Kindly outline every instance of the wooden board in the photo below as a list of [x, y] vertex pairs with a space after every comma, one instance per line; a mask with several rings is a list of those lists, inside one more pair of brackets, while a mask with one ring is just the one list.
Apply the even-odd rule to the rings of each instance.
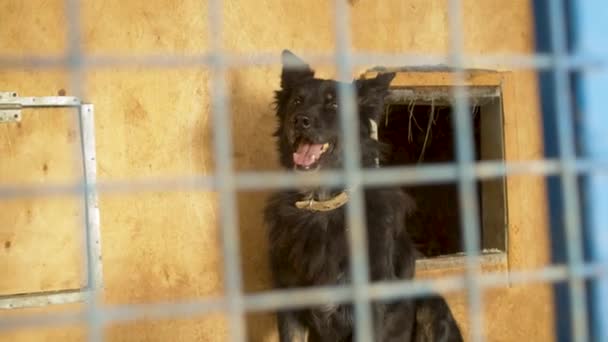
[[[86, 72], [86, 100], [95, 104], [99, 178], [103, 180], [149, 177], [172, 177], [213, 172], [213, 157], [210, 143], [209, 80], [204, 68], [149, 69], [108, 68]], [[105, 285], [105, 304], [136, 303], [194, 298], [222, 293], [221, 256], [219, 250], [215, 195], [201, 191], [100, 196]], [[204, 52], [208, 46], [206, 6], [200, 0], [172, 1], [145, 1], [100, 0], [82, 2], [83, 47], [86, 52], [105, 55], [184, 54]], [[334, 51], [334, 22], [331, 1], [242, 0], [237, 2], [224, 1], [224, 44], [227, 51], [279, 53], [285, 47], [297, 53], [330, 53]], [[443, 0], [393, 0], [386, 2], [359, 0], [351, 8], [352, 46], [355, 51], [446, 53], [448, 46], [447, 3]], [[279, 66], [268, 66], [231, 70], [229, 77], [235, 164], [240, 171], [277, 169], [274, 143], [270, 135], [275, 126], [272, 107], [273, 93], [279, 83]], [[530, 1], [465, 0], [463, 12], [465, 50], [470, 53], [525, 53], [533, 50]], [[1, 2], [0, 49], [3, 55], [61, 55], [67, 46], [64, 0], [33, 1], [7, 0]], [[552, 322], [549, 288], [543, 286], [520, 290], [497, 290], [485, 296], [492, 319], [486, 321], [486, 334], [490, 341], [552, 340]], [[523, 201], [509, 204], [509, 268], [535, 268], [547, 263], [547, 227], [544, 206], [544, 178], [520, 176], [507, 179], [508, 194], [527, 193]], [[506, 155], [509, 160], [533, 159], [542, 156], [541, 129], [535, 73], [512, 70], [512, 85], [504, 111], [518, 114], [505, 119]], [[183, 320], [146, 321], [109, 327], [108, 341], [225, 341], [227, 328], [221, 316]], [[245, 288], [250, 292], [269, 288], [265, 233], [260, 216], [266, 194], [238, 194]], [[62, 88], [71, 93], [67, 85], [68, 75], [61, 70], [0, 70], [0, 90], [14, 90], [26, 95], [54, 95]], [[56, 220], [47, 221], [56, 229], [70, 229], [73, 217], [58, 214], [72, 205], [67, 202], [43, 209], [39, 204], [11, 204], [0, 200], [0, 207], [13, 206], [24, 232], [34, 229], [49, 212], [58, 212]], [[0, 341], [81, 341], [86, 336], [73, 327], [0, 334]], [[270, 315], [251, 315], [247, 325], [251, 341], [275, 341], [275, 323]], [[6, 166], [7, 156], [0, 153], [0, 168], [32, 180], [42, 176], [43, 154], [16, 167]], [[65, 248], [55, 252], [51, 283], [63, 286], [66, 279], [76, 279], [65, 271], [72, 263], [73, 250]], [[0, 146], [5, 149], [9, 139], [14, 149], [27, 152], [30, 145], [22, 141], [17, 145], [17, 132], [0, 126]], [[0, 280], [5, 289], [38, 285], [30, 274], [21, 280]], [[33, 234], [30, 238], [40, 250], [35, 259], [48, 258], [48, 246], [58, 246]], [[458, 320], [466, 322], [462, 295], [452, 300]], [[64, 156], [48, 153], [49, 173], [57, 171]], [[28, 137], [44, 127], [43, 119], [22, 126]], [[26, 216], [28, 206], [35, 207], [40, 217], [27, 224]], [[48, 126], [47, 139], [31, 137], [44, 144], [53, 142], [54, 126]], [[320, 77], [332, 77], [333, 67], [319, 67]], [[13, 259], [13, 268], [23, 267], [29, 258]], [[374, 65], [357, 66], [354, 76]], [[0, 260], [6, 260], [7, 253], [0, 244]], [[56, 176], [71, 176], [66, 170]], [[2, 222], [9, 222], [7, 216], [0, 215]], [[12, 182], [16, 178], [0, 178]]]

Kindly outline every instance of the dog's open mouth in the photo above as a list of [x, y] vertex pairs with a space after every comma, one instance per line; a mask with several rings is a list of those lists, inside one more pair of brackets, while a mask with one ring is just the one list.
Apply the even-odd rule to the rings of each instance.
[[293, 160], [295, 169], [300, 170], [309, 171], [316, 170], [319, 165], [319, 161], [324, 153], [328, 150], [330, 146], [329, 143], [313, 143], [309, 141], [305, 140], [301, 140], [295, 144], [295, 149], [297, 151], [293, 153]]

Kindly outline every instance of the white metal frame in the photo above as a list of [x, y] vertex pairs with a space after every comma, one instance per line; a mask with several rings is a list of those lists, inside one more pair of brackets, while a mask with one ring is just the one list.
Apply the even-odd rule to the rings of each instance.
[[84, 197], [85, 213], [85, 233], [86, 239], [85, 244], [87, 252], [91, 257], [85, 264], [85, 271], [87, 275], [87, 285], [79, 289], [54, 291], [47, 291], [0, 296], [0, 309], [10, 309], [30, 307], [40, 307], [50, 305], [83, 302], [92, 291], [100, 291], [103, 287], [103, 282], [99, 210], [97, 194], [94, 185], [96, 181], [96, 156], [94, 126], [94, 105], [82, 103], [79, 98], [70, 96], [30, 97], [19, 97], [16, 92], [0, 92], [0, 114], [3, 110], [12, 119], [3, 121], [9, 123], [21, 120], [21, 109], [28, 108], [47, 108], [51, 107], [74, 108], [78, 110], [79, 121], [81, 125], [81, 139], [84, 179], [82, 186], [88, 189]]

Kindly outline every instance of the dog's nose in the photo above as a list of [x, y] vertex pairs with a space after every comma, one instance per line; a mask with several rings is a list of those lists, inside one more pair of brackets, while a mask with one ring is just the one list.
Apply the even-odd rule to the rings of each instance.
[[310, 128], [311, 124], [311, 120], [307, 115], [303, 114], [299, 114], [295, 116], [294, 121], [296, 128], [301, 129], [306, 129]]

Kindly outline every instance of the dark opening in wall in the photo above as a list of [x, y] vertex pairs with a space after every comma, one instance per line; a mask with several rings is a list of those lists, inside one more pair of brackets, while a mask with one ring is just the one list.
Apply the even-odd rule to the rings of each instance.
[[[456, 162], [454, 129], [452, 124], [455, 117], [448, 90], [440, 87], [418, 87], [414, 89], [394, 89], [389, 99], [384, 120], [378, 123], [378, 138], [391, 146], [391, 152], [384, 164], [389, 166], [448, 163]], [[455, 254], [463, 252], [458, 187], [457, 181], [443, 184], [407, 185], [403, 189], [414, 197], [418, 210], [407, 222], [407, 227], [419, 251], [426, 257], [432, 257]], [[472, 89], [469, 93], [471, 106], [469, 111], [472, 116], [475, 154], [475, 161], [496, 160], [504, 160], [502, 125], [502, 114], [500, 96], [496, 88], [490, 89]], [[481, 250], [485, 252], [506, 251], [506, 207], [504, 178], [477, 181], [478, 210], [479, 214]]]

